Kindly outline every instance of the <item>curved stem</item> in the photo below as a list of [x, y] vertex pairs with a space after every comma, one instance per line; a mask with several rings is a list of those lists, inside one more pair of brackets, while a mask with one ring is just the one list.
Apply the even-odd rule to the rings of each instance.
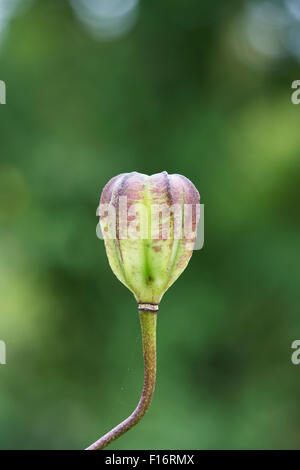
[[103, 448], [129, 430], [140, 421], [148, 409], [150, 405], [154, 391], [156, 378], [156, 325], [157, 313], [144, 310], [139, 310], [142, 334], [144, 365], [144, 384], [140, 400], [136, 408], [130, 416], [86, 449], [87, 450], [98, 450]]

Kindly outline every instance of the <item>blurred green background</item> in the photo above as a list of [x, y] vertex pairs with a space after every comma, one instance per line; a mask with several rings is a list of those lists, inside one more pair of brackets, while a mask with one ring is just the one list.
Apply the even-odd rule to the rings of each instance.
[[158, 325], [158, 379], [152, 407], [141, 423], [109, 448], [121, 449], [300, 448], [300, 367], [291, 363], [291, 342], [300, 337], [299, 292], [299, 263], [300, 107], [291, 103], [291, 82], [300, 78], [300, 4], [296, 1], [152, 0], [64, 0], [32, 1], [0, 0], [0, 78], [7, 84], [7, 104], [0, 106], [0, 205], [1, 239], [0, 289], [1, 293], [0, 339], [7, 343], [7, 365], [0, 365], [0, 447], [4, 449], [43, 449], [84, 448], [127, 416], [137, 403], [142, 385], [143, 369], [138, 314], [134, 298], [110, 271], [102, 241], [96, 238], [96, 209], [102, 188], [110, 178], [122, 172], [138, 171], [151, 174], [165, 170], [186, 175], [197, 186], [206, 209], [204, 249], [195, 252], [186, 271], [162, 299]]

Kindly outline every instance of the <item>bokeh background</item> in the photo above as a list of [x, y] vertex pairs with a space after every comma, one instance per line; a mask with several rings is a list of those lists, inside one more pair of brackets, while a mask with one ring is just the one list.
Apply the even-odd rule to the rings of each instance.
[[204, 249], [195, 253], [187, 269], [162, 300], [158, 326], [158, 379], [153, 403], [143, 422], [115, 443], [110, 449], [185, 449], [300, 448], [300, 366], [291, 364], [292, 341], [300, 338], [299, 285], [299, 264], [300, 106], [291, 104], [291, 83], [300, 77], [300, 3], [296, 0], [279, 1], [169, 0], [64, 0], [32, 1], [0, 0], [0, 78], [7, 84], [7, 104], [0, 106], [0, 202], [1, 241], [0, 288], [1, 292], [0, 337], [7, 344], [7, 364], [0, 366], [0, 447], [4, 449], [83, 449], [128, 415], [137, 403], [142, 385], [143, 369], [138, 315], [134, 297], [114, 276], [109, 267], [102, 241], [96, 237], [96, 209], [102, 188], [110, 178], [122, 172], [137, 171], [150, 174], [165, 170], [186, 175], [198, 188], [206, 208]]

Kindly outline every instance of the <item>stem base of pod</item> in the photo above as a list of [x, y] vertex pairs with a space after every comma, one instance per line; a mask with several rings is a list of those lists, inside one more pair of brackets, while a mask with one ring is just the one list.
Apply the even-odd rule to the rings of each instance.
[[140, 421], [148, 409], [152, 400], [156, 379], [156, 329], [158, 306], [151, 304], [139, 304], [139, 312], [142, 336], [144, 364], [144, 383], [142, 393], [138, 405], [131, 415], [87, 448], [86, 450], [99, 450], [104, 448], [109, 444], [128, 431]]

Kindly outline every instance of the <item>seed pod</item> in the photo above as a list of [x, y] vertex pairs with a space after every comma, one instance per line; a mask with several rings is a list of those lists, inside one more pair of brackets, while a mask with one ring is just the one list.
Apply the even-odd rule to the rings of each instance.
[[149, 176], [141, 173], [133, 172], [121, 174], [111, 179], [104, 188], [100, 200], [100, 223], [104, 239], [107, 254], [110, 265], [117, 278], [131, 290], [139, 304], [151, 304], [158, 305], [164, 293], [185, 269], [192, 254], [196, 236], [196, 230], [200, 212], [200, 196], [194, 185], [185, 177], [177, 174], [169, 175], [165, 172]]
[[100, 222], [110, 266], [118, 278], [122, 282], [133, 292], [138, 303], [142, 335], [144, 364], [144, 385], [138, 405], [130, 416], [101, 437], [86, 449], [91, 450], [102, 449], [126, 432], [140, 421], [150, 406], [156, 382], [156, 325], [158, 305], [164, 293], [186, 267], [191, 256], [196, 238], [196, 230], [200, 211], [198, 191], [188, 179], [180, 175], [169, 175], [165, 172], [149, 176], [134, 172], [119, 175], [110, 180], [103, 190], [99, 205]]

